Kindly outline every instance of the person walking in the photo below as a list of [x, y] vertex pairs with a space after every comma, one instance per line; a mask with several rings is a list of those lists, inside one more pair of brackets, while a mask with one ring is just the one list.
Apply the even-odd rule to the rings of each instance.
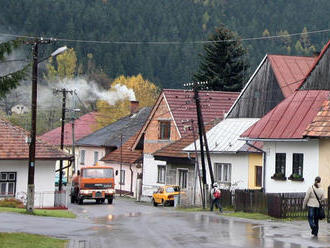
[[216, 207], [218, 207], [220, 212], [222, 212], [222, 208], [220, 202], [221, 192], [217, 183], [215, 183], [214, 182], [213, 187], [211, 191], [211, 202], [210, 211], [214, 211], [213, 210], [214, 205], [216, 205]]
[[320, 207], [320, 203], [324, 198], [324, 190], [320, 187], [321, 177], [317, 176], [314, 183], [311, 187], [309, 187], [306, 193], [303, 203], [303, 209], [305, 209], [307, 205], [308, 209], [308, 220], [310, 227], [312, 231], [312, 235], [316, 236], [318, 235], [319, 227], [319, 219]]

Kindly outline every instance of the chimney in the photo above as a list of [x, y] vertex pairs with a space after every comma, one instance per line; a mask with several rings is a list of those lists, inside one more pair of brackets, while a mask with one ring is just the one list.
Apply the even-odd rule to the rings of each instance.
[[130, 113], [132, 114], [138, 111], [139, 105], [139, 101], [130, 101], [131, 103], [130, 109]]

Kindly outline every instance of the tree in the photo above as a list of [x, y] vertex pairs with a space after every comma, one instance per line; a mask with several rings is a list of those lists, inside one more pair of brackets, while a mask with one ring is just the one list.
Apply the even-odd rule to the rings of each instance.
[[[158, 96], [159, 92], [159, 88], [153, 83], [147, 80], [143, 79], [142, 75], [138, 74], [137, 76], [127, 76], [129, 77], [121, 76], [117, 77], [111, 84], [109, 91], [112, 91], [116, 85], [125, 85], [128, 89], [132, 89], [134, 92], [136, 100], [139, 101], [139, 107], [153, 106]], [[109, 105], [107, 102], [99, 100], [97, 103], [97, 108], [98, 112], [97, 119], [99, 125], [98, 128], [109, 124], [129, 114], [130, 112], [130, 102], [128, 98], [117, 101], [114, 105]]]
[[[24, 79], [26, 75], [26, 71], [28, 66], [25, 66], [23, 69], [16, 71], [3, 75], [0, 74], [0, 99], [4, 97], [9, 91], [17, 87], [18, 86], [20, 81]], [[22, 42], [21, 40], [12, 40], [6, 42], [0, 43], [0, 62], [4, 62], [5, 61], [5, 57], [11, 53], [13, 49], [17, 48]]]
[[197, 81], [207, 81], [209, 88], [213, 90], [230, 91], [240, 91], [243, 85], [248, 65], [245, 56], [247, 53], [246, 49], [242, 46], [240, 40], [236, 34], [224, 26], [218, 27], [208, 40], [212, 42], [204, 44], [204, 53], [201, 57], [201, 63], [198, 72], [194, 75], [193, 79]]
[[49, 62], [47, 65], [47, 72], [46, 79], [51, 80], [61, 79], [68, 78], [70, 79], [74, 77], [76, 72], [77, 64], [77, 59], [76, 54], [73, 48], [72, 48], [61, 54], [57, 56], [56, 57], [56, 65], [53, 64], [53, 61], [52, 56], [49, 60]]

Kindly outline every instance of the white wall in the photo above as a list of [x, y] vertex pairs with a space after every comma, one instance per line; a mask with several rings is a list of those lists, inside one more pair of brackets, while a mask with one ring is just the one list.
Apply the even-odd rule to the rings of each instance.
[[[115, 175], [115, 189], [118, 190], [122, 189], [121, 190], [130, 192], [131, 190], [131, 177], [132, 177], [131, 173], [130, 166], [125, 164], [122, 165], [122, 170], [125, 170], [125, 184], [120, 186], [120, 164], [116, 163], [104, 162], [99, 162], [106, 166], [110, 166], [114, 169], [114, 173], [116, 174], [116, 170], [118, 171], [118, 175]], [[137, 173], [141, 173], [141, 169], [137, 169], [136, 167], [137, 166], [133, 164], [131, 167], [131, 168], [133, 172], [133, 184], [132, 188], [133, 196], [136, 197], [136, 185]]]
[[[211, 154], [211, 159], [214, 176], [215, 176], [215, 172], [214, 165], [216, 163], [227, 163], [231, 164], [231, 184], [235, 184], [232, 188], [239, 189], [247, 189], [248, 187], [248, 166], [249, 168], [248, 159], [248, 154], [238, 153], [240, 154]], [[207, 183], [211, 185], [211, 181], [208, 166], [207, 160], [205, 157], [205, 162], [207, 178]], [[199, 155], [199, 161], [200, 169], [202, 168], [201, 161]]]
[[[35, 207], [54, 207], [55, 178], [55, 161], [38, 161], [37, 159], [35, 170]], [[28, 160], [0, 160], [0, 172], [16, 172], [17, 177], [16, 182], [16, 198], [26, 197], [27, 188], [28, 172]]]
[[158, 165], [166, 165], [166, 161], [161, 161], [155, 160], [153, 156], [149, 154], [144, 154], [143, 161], [143, 178], [142, 195], [147, 196], [152, 196], [153, 193], [158, 186], [165, 185], [157, 183], [158, 171]]
[[[313, 184], [316, 176], [318, 176], [319, 171], [319, 147], [318, 140], [311, 140], [313, 141], [299, 142], [264, 142], [264, 149], [266, 152], [266, 193], [300, 192], [305, 192], [309, 186]], [[304, 182], [288, 180], [282, 181], [271, 179], [275, 172], [275, 153], [286, 153], [286, 175], [287, 179], [292, 173], [292, 153], [304, 153], [303, 170], [303, 174]]]
[[[104, 157], [105, 153], [105, 148], [99, 147], [79, 147], [75, 148], [79, 151], [77, 162], [78, 171], [81, 167], [86, 166], [91, 166], [95, 165], [94, 160], [94, 152], [96, 151], [99, 153], [98, 158], [99, 160]], [[85, 163], [83, 164], [81, 164], [80, 158], [80, 154], [81, 150], [85, 150]]]

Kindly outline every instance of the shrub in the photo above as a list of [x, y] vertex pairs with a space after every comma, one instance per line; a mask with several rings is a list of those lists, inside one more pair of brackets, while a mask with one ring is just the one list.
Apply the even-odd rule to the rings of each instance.
[[15, 198], [6, 198], [1, 200], [0, 201], [0, 207], [4, 207], [19, 208], [23, 208], [24, 206], [23, 202]]

